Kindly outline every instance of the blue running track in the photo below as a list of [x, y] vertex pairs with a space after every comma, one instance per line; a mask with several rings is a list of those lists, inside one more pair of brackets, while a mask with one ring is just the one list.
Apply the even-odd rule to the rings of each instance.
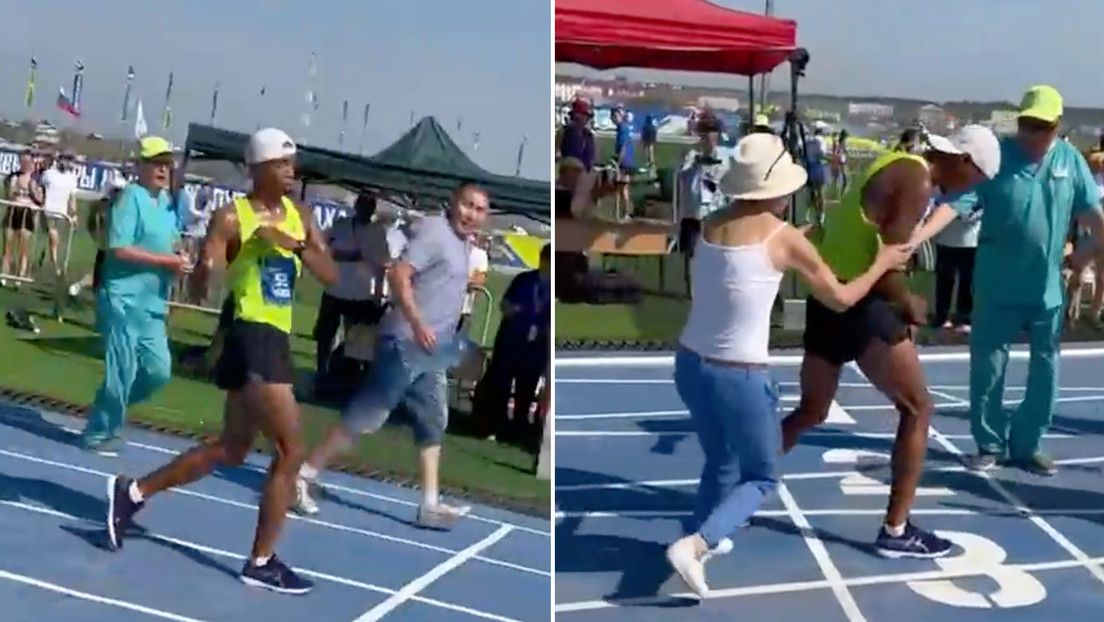
[[[672, 381], [669, 355], [600, 359], [595, 354], [556, 357], [556, 619], [566, 622], [702, 622], [716, 620], [850, 622], [1026, 622], [1101, 619], [1104, 601], [1104, 348], [1091, 347], [1063, 354], [1060, 403], [1044, 448], [1058, 460], [1059, 475], [1046, 479], [1003, 467], [980, 475], [963, 468], [963, 456], [974, 451], [968, 424], [968, 361], [964, 351], [925, 350], [925, 369], [936, 405], [926, 471], [912, 516], [918, 524], [939, 531], [958, 545], [950, 557], [939, 560], [887, 560], [873, 554], [870, 546], [882, 519], [888, 494], [889, 458], [897, 417], [889, 403], [852, 367], [845, 369], [842, 386], [828, 423], [803, 438], [801, 445], [781, 460], [782, 486], [745, 531], [734, 536], [735, 551], [708, 563], [711, 599], [693, 600], [666, 564], [663, 549], [682, 533], [681, 520], [688, 515], [703, 457]], [[797, 402], [797, 355], [789, 354], [774, 368], [786, 411]], [[1027, 363], [1021, 351], [1008, 368], [1006, 402], [1011, 408], [1022, 398]]]

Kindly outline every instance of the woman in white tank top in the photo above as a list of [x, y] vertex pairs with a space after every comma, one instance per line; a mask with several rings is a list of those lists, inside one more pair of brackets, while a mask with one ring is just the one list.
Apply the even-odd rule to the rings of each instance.
[[780, 424], [777, 414], [777, 397], [768, 367], [768, 347], [771, 313], [784, 270], [793, 269], [806, 281], [815, 297], [833, 310], [844, 310], [861, 299], [885, 272], [908, 259], [910, 247], [884, 246], [870, 271], [846, 285], [841, 284], [803, 234], [783, 220], [789, 196], [803, 188], [808, 173], [794, 161], [778, 137], [768, 134], [751, 134], [740, 141], [729, 170], [720, 183], [722, 192], [735, 202], [708, 217], [692, 266], [692, 306], [675, 356], [675, 384], [693, 420], [705, 457], [690, 534], [668, 547], [667, 558], [688, 587], [704, 598], [708, 592], [703, 565], [711, 556], [731, 550], [729, 536], [744, 525], [776, 486], [775, 462], [781, 451]]

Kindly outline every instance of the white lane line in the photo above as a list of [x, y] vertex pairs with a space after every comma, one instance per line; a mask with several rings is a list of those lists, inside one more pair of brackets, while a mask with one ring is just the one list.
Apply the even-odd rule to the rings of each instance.
[[514, 528], [504, 525], [485, 538], [458, 553], [402, 587], [395, 593], [354, 620], [354, 622], [377, 622], [386, 615], [414, 597], [434, 582], [473, 558], [482, 551], [492, 546], [507, 536]]
[[[1031, 515], [1046, 516], [1104, 516], [1104, 508], [1080, 508], [1035, 510], [1007, 507], [994, 507], [983, 509], [949, 508], [927, 508], [913, 509], [910, 514], [918, 516], [991, 516], [1027, 518]], [[624, 518], [635, 519], [658, 518], [671, 518], [691, 516], [693, 512], [682, 510], [630, 510], [626, 511], [559, 511], [554, 514], [557, 520], [568, 518]], [[867, 509], [825, 509], [803, 510], [804, 516], [839, 516], [848, 517], [885, 515], [885, 508], [871, 508]], [[786, 510], [760, 510], [753, 516], [765, 518], [784, 518], [790, 516]]]
[[[1104, 584], [1104, 570], [1098, 565], [1092, 564], [1088, 555], [1027, 505], [1011, 492], [988, 472], [982, 472], [978, 475], [987, 482], [992, 489], [1008, 503], [1018, 510], [1023, 511], [1027, 519], [1034, 524], [1076, 560], [1082, 564], [1091, 575]], [[948, 452], [965, 460], [965, 455], [957, 446], [934, 428], [930, 426], [930, 436]], [[930, 391], [934, 394], [944, 398], [954, 398], [946, 394], [942, 394], [938, 391]], [[969, 406], [969, 402], [962, 400], [964, 406]]]
[[[246, 560], [247, 556], [151, 532], [147, 531], [142, 533], [141, 538], [158, 541], [220, 557], [242, 561]], [[395, 594], [395, 590], [363, 582], [299, 567], [293, 569], [300, 574], [324, 581], [386, 595]], [[513, 620], [471, 608], [416, 595], [412, 600], [440, 608], [498, 622], [517, 622]], [[90, 522], [81, 518], [48, 508], [16, 501], [0, 500], [0, 505], [19, 509], [83, 524], [102, 526], [102, 524]]]
[[[326, 489], [334, 490], [403, 506], [416, 508], [420, 503], [370, 492], [356, 488], [322, 482], [321, 486]], [[551, 537], [551, 532], [493, 519], [473, 514], [467, 514], [460, 520], [472, 520], [497, 526], [508, 525], [512, 527], [517, 531], [540, 536]], [[171, 449], [159, 446], [128, 441], [126, 445], [149, 451], [169, 455], [177, 455], [181, 453]], [[252, 465], [237, 467], [259, 473], [266, 473], [265, 469]], [[76, 430], [66, 430], [76, 433]]]
[[844, 582], [842, 575], [829, 554], [825, 545], [816, 534], [807, 518], [786, 486], [780, 483], [777, 490], [779, 498], [791, 520], [799, 530], [806, 545], [849, 622], [866, 622], [866, 619], [861, 612], [856, 601]]
[[[459, 552], [452, 549], [345, 525], [302, 516], [289, 512], [287, 516], [289, 520], [294, 520], [342, 532], [360, 535], [423, 549], [451, 555]], [[0, 455], [30, 462], [103, 477], [110, 477], [112, 474], [63, 462], [50, 460], [6, 450], [0, 449]], [[197, 498], [229, 506], [256, 511], [259, 506], [181, 488], [169, 490], [172, 493]], [[551, 577], [551, 572], [477, 555], [476, 560], [486, 563], [541, 576]]]
[[205, 622], [196, 618], [187, 617], [121, 600], [97, 595], [76, 590], [23, 575], [0, 570], [0, 579], [11, 581], [38, 588], [47, 590], [61, 595], [132, 611], [175, 622]]
[[[945, 580], [986, 575], [992, 569], [981, 565], [960, 567], [952, 571], [941, 570], [867, 576], [842, 579], [845, 587], [855, 587], [907, 583], [917, 581]], [[831, 588], [828, 580], [776, 583], [724, 589], [710, 589], [710, 600], [739, 597], [803, 592]], [[667, 604], [675, 600], [684, 600], [697, 598], [687, 592], [651, 597], [571, 602], [558, 604], [554, 606], [555, 613], [564, 613], [604, 609], [626, 606], [651, 606]], [[1087, 564], [1074, 560], [1022, 564], [1004, 564], [1005, 569], [1027, 572], [1038, 572], [1083, 567]], [[1088, 565], [1104, 563], [1104, 556], [1087, 560]]]
[[[666, 437], [670, 436], [683, 437], [694, 435], [693, 430], [682, 431], [655, 432], [640, 430], [628, 430], [620, 431], [598, 430], [589, 431], [583, 430], [557, 430], [554, 434], [558, 437]], [[894, 432], [878, 433], [841, 431], [831, 431], [811, 432], [803, 434], [801, 438], [835, 438], [854, 437], [870, 439], [892, 439], [896, 436]], [[1044, 434], [1043, 438], [1052, 440], [1073, 439], [1078, 437], [1070, 434], [1051, 433]], [[973, 437], [968, 434], [946, 434], [946, 438], [957, 440], [969, 440]]]

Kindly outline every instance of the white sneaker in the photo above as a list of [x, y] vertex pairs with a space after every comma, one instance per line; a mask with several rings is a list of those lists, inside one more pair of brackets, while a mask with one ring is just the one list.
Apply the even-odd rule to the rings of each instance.
[[315, 500], [311, 497], [310, 490], [311, 482], [303, 477], [296, 478], [295, 487], [296, 497], [291, 508], [299, 514], [307, 516], [312, 516], [319, 513], [319, 508]]
[[434, 505], [420, 505], [416, 517], [416, 525], [423, 528], [437, 530], [451, 530], [455, 525], [458, 519], [470, 513], [471, 506], [452, 506], [442, 503]]
[[708, 597], [709, 589], [705, 574], [705, 563], [708, 553], [700, 557], [696, 551], [696, 543], [699, 536], [691, 535], [680, 539], [669, 546], [666, 552], [666, 556], [668, 561], [687, 587], [700, 598], [704, 599]]
[[71, 297], [77, 297], [80, 293], [82, 289], [82, 285], [78, 282], [69, 286], [68, 292]]

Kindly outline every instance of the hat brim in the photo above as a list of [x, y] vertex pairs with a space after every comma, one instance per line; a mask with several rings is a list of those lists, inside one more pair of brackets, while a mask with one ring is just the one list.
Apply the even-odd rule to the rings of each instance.
[[170, 151], [166, 151], [147, 155], [142, 155], [140, 159], [144, 162], [158, 163], [171, 162], [174, 160], [174, 154]]
[[802, 167], [796, 163], [775, 172], [769, 184], [756, 188], [743, 191], [738, 190], [728, 195], [734, 200], [770, 200], [789, 196], [801, 190], [808, 183], [808, 172]]
[[1052, 111], [1048, 111], [1037, 108], [1028, 108], [1019, 112], [1018, 118], [1026, 118], [1035, 120], [1050, 124], [1058, 124], [1061, 117], [1061, 114], [1056, 114]]

